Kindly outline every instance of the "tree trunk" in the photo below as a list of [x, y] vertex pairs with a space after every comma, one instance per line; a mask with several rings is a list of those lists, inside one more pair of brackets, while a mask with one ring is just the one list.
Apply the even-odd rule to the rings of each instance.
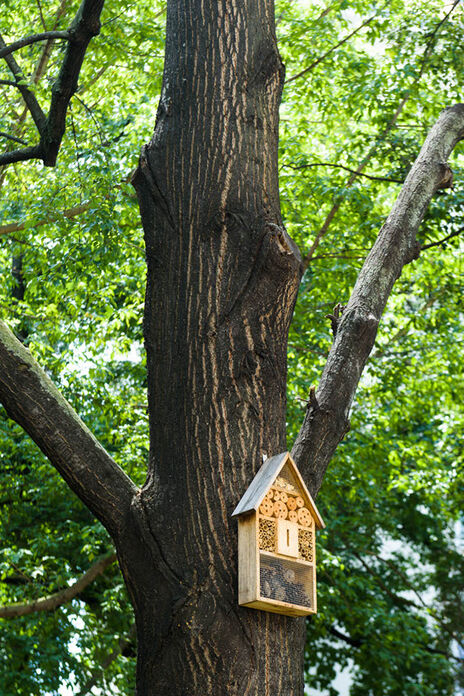
[[[305, 621], [237, 606], [237, 534], [230, 515], [266, 455], [285, 451], [286, 344], [301, 271], [301, 256], [281, 224], [277, 176], [278, 109], [284, 73], [276, 45], [273, 0], [168, 0], [166, 57], [163, 87], [153, 139], [143, 150], [134, 182], [139, 198], [145, 234], [148, 265], [145, 322], [151, 447], [146, 485], [140, 491], [92, 435], [27, 350], [0, 321], [0, 399], [11, 418], [23, 426], [75, 492], [112, 535], [135, 611], [138, 641], [137, 696], [245, 696], [302, 696]], [[334, 318], [335, 339], [317, 390], [311, 392], [307, 413], [292, 453], [316, 495], [330, 458], [348, 427], [350, 407], [389, 294], [404, 265], [420, 254], [415, 234], [434, 191], [452, 183], [446, 158], [464, 135], [463, 104], [444, 110], [430, 133], [361, 272], [343, 315]]]
[[134, 507], [145, 542], [149, 545], [150, 588], [131, 590], [137, 617], [139, 649], [138, 695], [302, 694], [304, 621], [241, 608], [237, 604], [237, 537], [231, 512], [263, 461], [261, 457], [285, 450], [286, 362], [287, 335], [299, 284], [301, 261], [297, 250], [283, 228], [280, 215], [277, 172], [278, 110], [284, 73], [275, 38], [272, 0], [230, 1], [175, 0], [168, 3], [166, 56], [163, 88], [153, 138], [144, 149], [134, 181], [139, 198], [145, 234], [148, 269], [145, 318], [151, 445], [148, 480]]

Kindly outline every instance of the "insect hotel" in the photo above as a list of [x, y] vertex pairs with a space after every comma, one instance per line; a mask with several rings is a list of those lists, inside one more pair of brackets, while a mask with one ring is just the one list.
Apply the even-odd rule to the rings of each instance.
[[238, 546], [239, 604], [248, 607], [293, 616], [308, 615], [316, 612], [316, 566], [315, 531], [325, 526], [313, 500], [303, 481], [299, 472], [289, 453], [285, 452], [266, 460], [232, 514], [238, 518]]

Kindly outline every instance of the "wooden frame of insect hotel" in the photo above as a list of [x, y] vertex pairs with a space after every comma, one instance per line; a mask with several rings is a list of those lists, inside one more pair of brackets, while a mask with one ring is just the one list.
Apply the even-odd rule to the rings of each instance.
[[316, 613], [316, 560], [315, 531], [325, 526], [313, 500], [296, 466], [288, 451], [266, 460], [232, 514], [238, 518], [238, 549], [239, 605], [294, 616]]

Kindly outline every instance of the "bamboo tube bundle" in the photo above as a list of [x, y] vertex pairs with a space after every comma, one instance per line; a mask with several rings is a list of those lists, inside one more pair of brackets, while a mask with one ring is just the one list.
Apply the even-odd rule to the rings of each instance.
[[299, 529], [298, 539], [299, 551], [300, 557], [312, 563], [313, 559], [313, 534], [311, 530], [307, 529]]
[[274, 552], [276, 547], [276, 522], [272, 520], [260, 519], [259, 524], [259, 547], [261, 550]]

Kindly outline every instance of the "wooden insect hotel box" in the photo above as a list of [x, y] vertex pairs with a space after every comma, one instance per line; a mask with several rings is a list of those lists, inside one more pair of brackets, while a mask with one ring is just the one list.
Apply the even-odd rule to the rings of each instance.
[[308, 615], [316, 612], [316, 560], [315, 531], [325, 526], [313, 500], [303, 481], [301, 476], [289, 453], [285, 452], [266, 460], [232, 514], [238, 518], [238, 545], [239, 605], [292, 616]]

